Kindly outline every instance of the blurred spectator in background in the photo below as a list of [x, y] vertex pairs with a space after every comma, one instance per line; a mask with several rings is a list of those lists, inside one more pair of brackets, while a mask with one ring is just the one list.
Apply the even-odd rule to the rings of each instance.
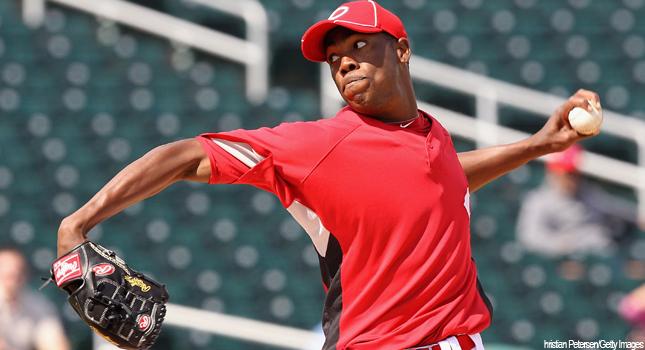
[[55, 307], [42, 296], [25, 288], [28, 272], [28, 267], [25, 259], [21, 252], [16, 249], [0, 247], [0, 350], [66, 350], [70, 348], [61, 323], [56, 314]]
[[584, 181], [578, 171], [583, 149], [577, 144], [562, 152], [553, 154], [546, 161], [546, 176], [543, 185], [526, 196], [520, 209], [516, 231], [518, 240], [528, 251], [552, 257], [571, 256], [578, 256], [597, 253], [603, 255], [613, 251], [616, 239], [626, 231], [627, 223], [637, 223], [637, 207], [628, 201], [611, 195], [603, 190]]
[[619, 314], [634, 327], [628, 336], [628, 340], [633, 341], [645, 341], [645, 284], [639, 287], [622, 299], [619, 305]]

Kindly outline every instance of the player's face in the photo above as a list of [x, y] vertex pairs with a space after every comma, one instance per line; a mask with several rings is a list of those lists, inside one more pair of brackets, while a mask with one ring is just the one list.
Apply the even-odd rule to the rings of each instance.
[[384, 33], [367, 34], [354, 32], [340, 27], [329, 32], [326, 38], [326, 52], [327, 62], [330, 66], [332, 76], [339, 91], [344, 100], [356, 111], [373, 116], [382, 116], [392, 110], [401, 94], [400, 84], [402, 68], [408, 69], [397, 51], [399, 44], [396, 39]]
[[557, 190], [562, 193], [566, 195], [571, 196], [575, 195], [579, 187], [580, 175], [576, 172], [561, 172], [553, 171], [549, 173], [550, 175], [551, 181]]
[[9, 251], [0, 252], [0, 294], [9, 299], [14, 299], [23, 285], [25, 280], [25, 263], [22, 257], [16, 253]]

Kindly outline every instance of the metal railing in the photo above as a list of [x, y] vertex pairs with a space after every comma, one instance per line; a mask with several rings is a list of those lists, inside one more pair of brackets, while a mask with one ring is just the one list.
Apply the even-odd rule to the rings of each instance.
[[[249, 342], [287, 349], [301, 350], [321, 347], [322, 345], [319, 341], [320, 336], [317, 332], [291, 327], [210, 311], [206, 311], [174, 304], [167, 304], [168, 310], [164, 326], [184, 328], [188, 330], [229, 337], [245, 342]], [[98, 336], [94, 336], [94, 350], [116, 350], [118, 349]]]
[[[475, 98], [476, 106], [475, 119], [419, 100], [419, 106], [428, 112], [436, 114], [452, 134], [475, 141], [479, 147], [516, 141], [530, 135], [499, 124], [498, 111], [500, 104], [536, 114], [545, 118], [549, 117], [555, 109], [566, 100], [562, 97], [526, 88], [480, 75], [442, 63], [414, 56], [410, 64], [412, 78], [417, 82], [425, 83], [453, 90]], [[634, 164], [591, 152], [585, 151], [580, 170], [588, 175], [633, 189], [637, 196], [639, 219], [645, 221], [645, 122], [610, 111], [603, 110], [604, 122], [602, 128], [603, 133], [610, 134], [634, 142], [638, 148], [638, 163]], [[333, 116], [343, 103], [330, 75], [328, 66], [321, 63], [320, 74], [321, 112], [326, 116]]]
[[192, 3], [211, 8], [240, 18], [244, 20], [246, 28], [246, 39], [259, 49], [258, 56], [248, 64], [246, 78], [247, 98], [255, 103], [263, 102], [268, 93], [268, 68], [270, 63], [269, 56], [268, 35], [269, 31], [268, 16], [266, 10], [258, 1], [254, 0], [233, 1], [227, 0], [183, 0], [188, 3]]
[[256, 0], [238, 0], [234, 1], [218, 0], [188, 0], [196, 4], [213, 8], [241, 18], [245, 21], [247, 28], [247, 39], [242, 39], [136, 4], [121, 0], [79, 1], [81, 0], [23, 0], [23, 19], [30, 27], [36, 27], [43, 22], [45, 1], [51, 2], [81, 11], [167, 39], [228, 60], [242, 64], [246, 67], [246, 96], [249, 101], [256, 104], [263, 102], [267, 96], [269, 83], [268, 70], [268, 21], [266, 11]]

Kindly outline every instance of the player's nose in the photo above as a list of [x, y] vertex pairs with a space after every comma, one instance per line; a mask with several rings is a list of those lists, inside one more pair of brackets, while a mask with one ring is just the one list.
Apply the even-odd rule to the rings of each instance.
[[342, 76], [344, 76], [348, 73], [359, 68], [359, 64], [356, 60], [349, 56], [346, 55], [341, 58], [340, 69]]

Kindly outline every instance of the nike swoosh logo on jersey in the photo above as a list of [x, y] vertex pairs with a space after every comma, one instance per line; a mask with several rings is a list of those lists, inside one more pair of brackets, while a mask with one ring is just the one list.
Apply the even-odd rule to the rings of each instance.
[[404, 124], [400, 124], [401, 129], [402, 128], [406, 128], [412, 124], [416, 119], [417, 118], [413, 119], [413, 120], [409, 122]]

